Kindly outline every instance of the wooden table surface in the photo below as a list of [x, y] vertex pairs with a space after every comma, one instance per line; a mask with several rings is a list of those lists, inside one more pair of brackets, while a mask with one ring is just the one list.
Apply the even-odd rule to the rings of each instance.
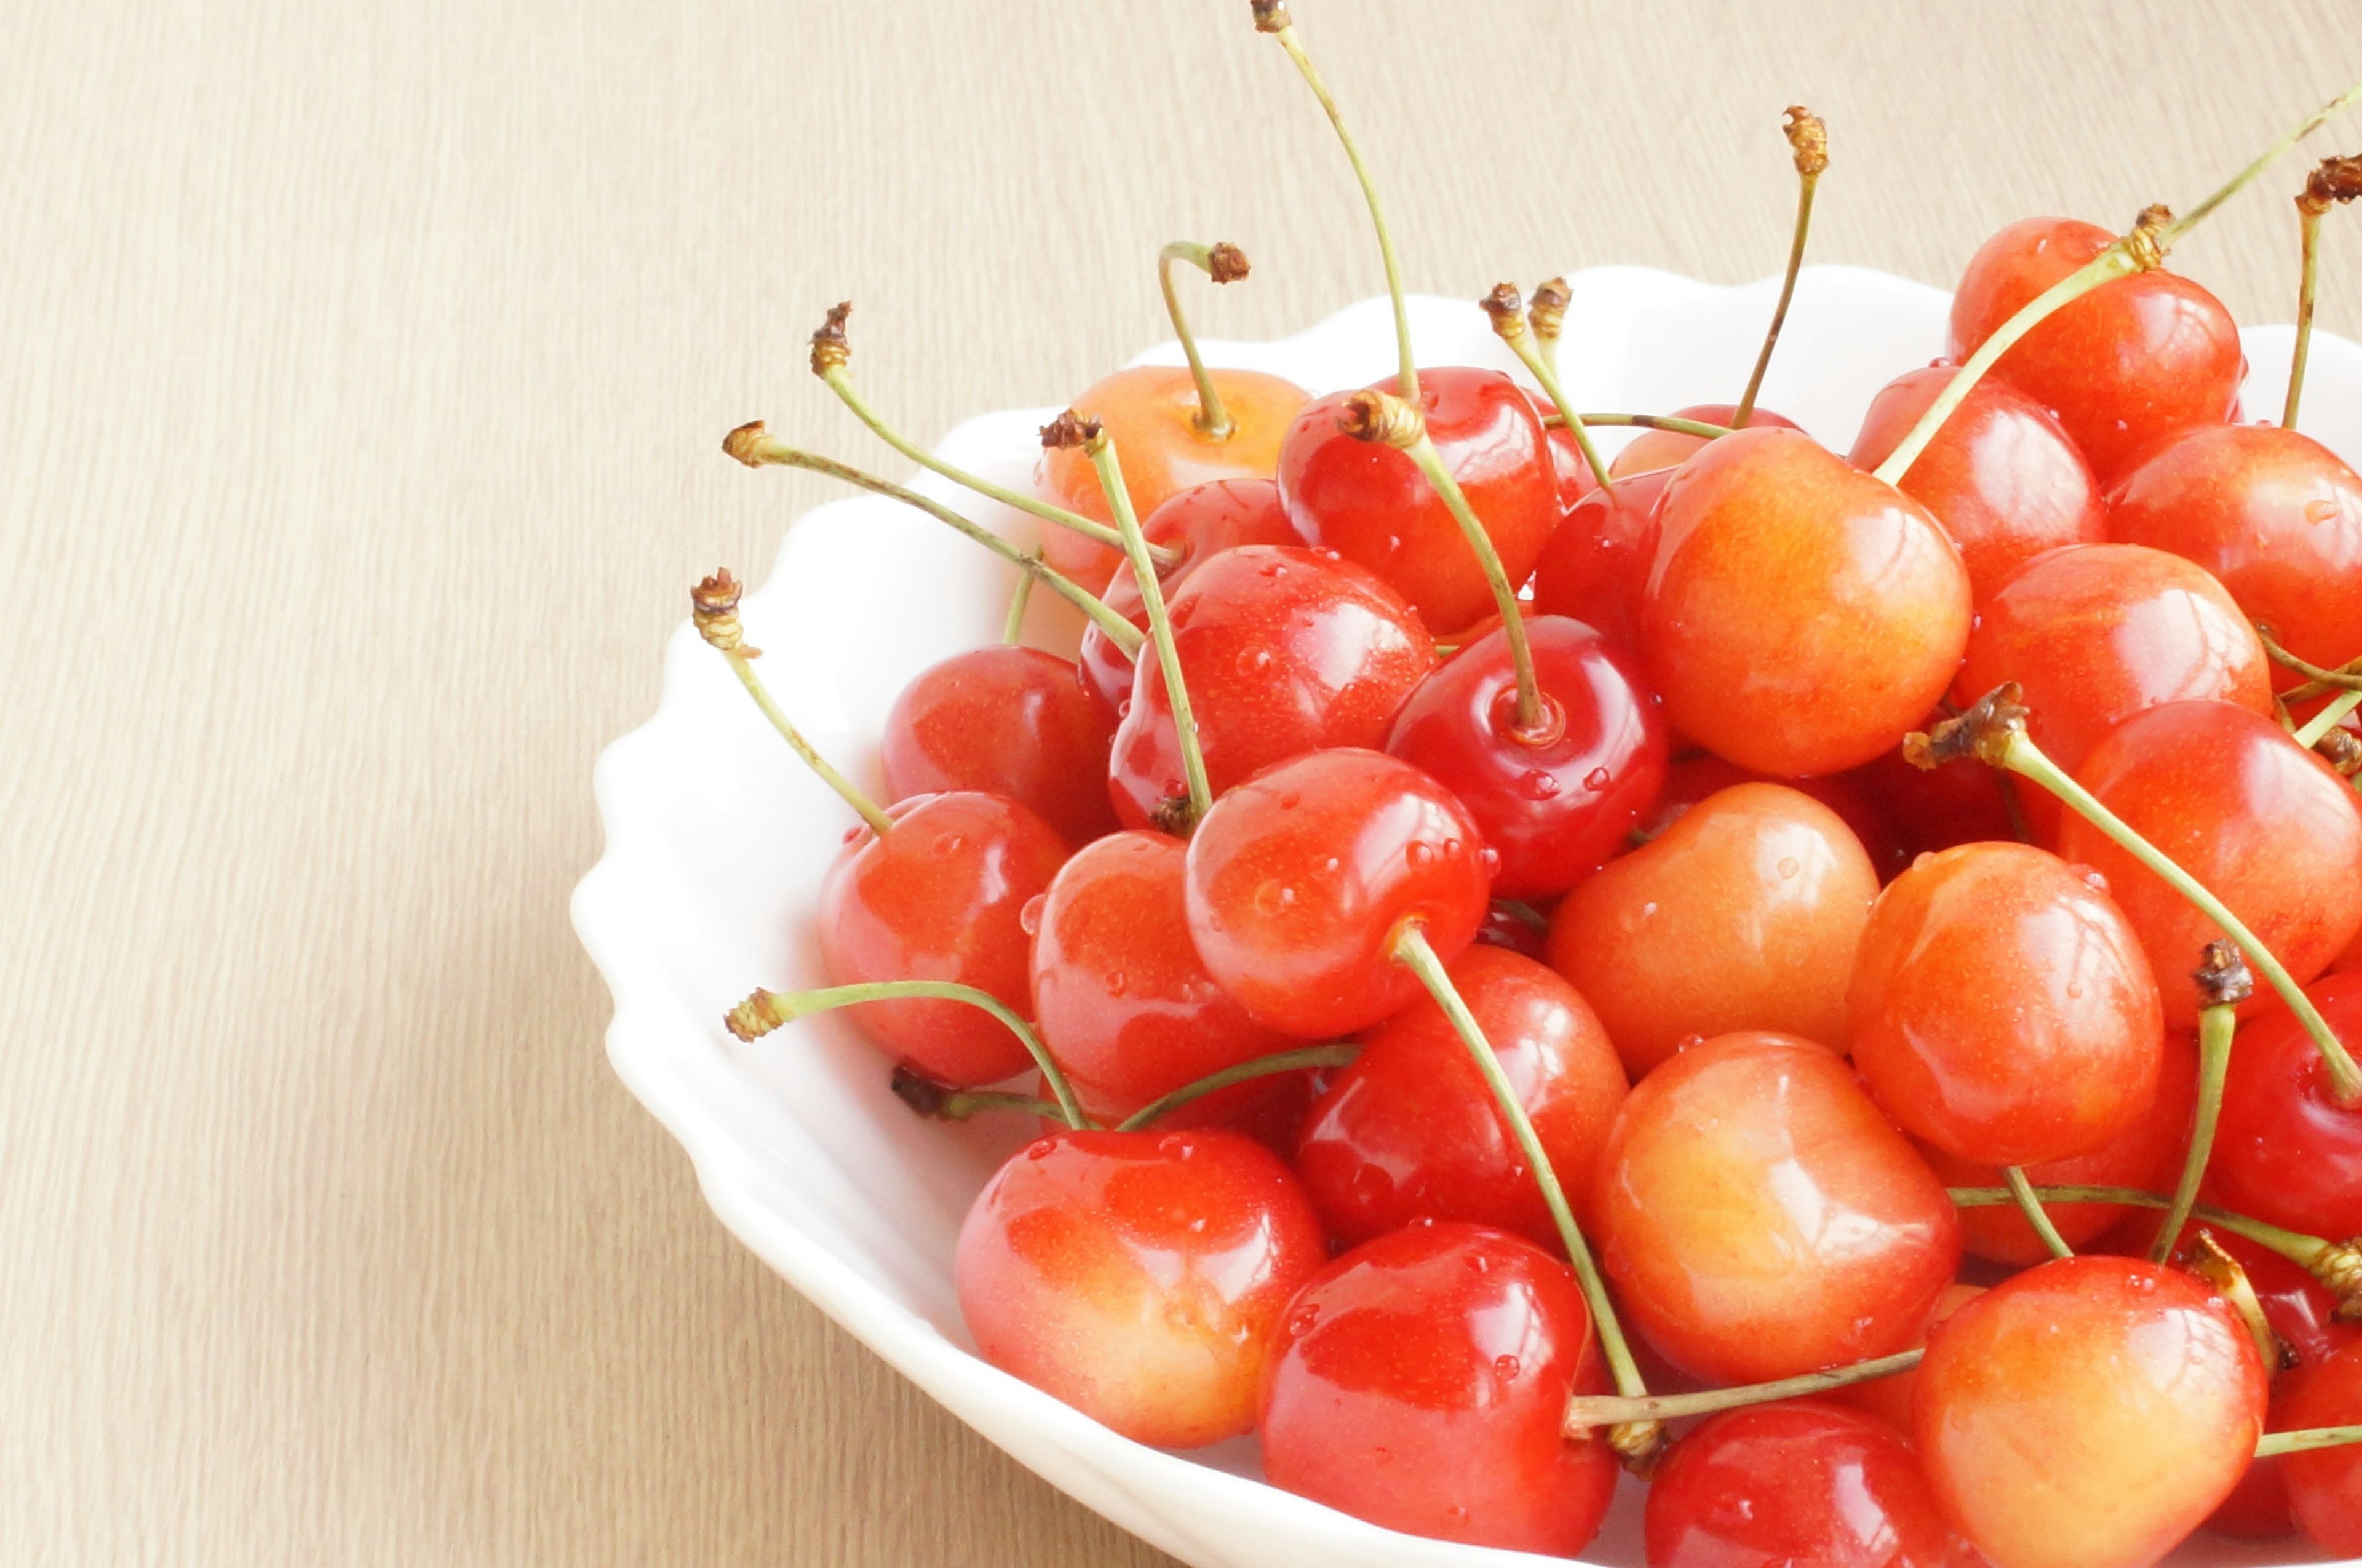
[[[566, 896], [601, 844], [588, 782], [598, 748], [652, 710], [661, 644], [693, 579], [721, 562], [757, 572], [819, 480], [743, 483], [715, 443], [744, 418], [899, 470], [802, 372], [801, 342], [827, 303], [854, 296], [866, 389], [925, 438], [972, 411], [1055, 403], [1164, 333], [1149, 262], [1167, 238], [1236, 239], [1255, 278], [1195, 308], [1222, 336], [1290, 332], [1380, 282], [1348, 174], [1284, 60], [1234, 0], [690, 5], [97, 1], [13, 11], [0, 72], [0, 1551], [8, 1563], [1143, 1563], [1159, 1560], [960, 1429], [767, 1274], [702, 1209], [686, 1162], [605, 1067], [606, 995], [567, 925]], [[1991, 0], [1991, 4], [1297, 0], [1299, 26], [1363, 131], [1416, 289], [1462, 294], [1597, 261], [1645, 262], [1736, 282], [1777, 269], [1793, 200], [1780, 109], [1806, 102], [1833, 127], [1813, 254], [1947, 282], [1981, 237], [2013, 216], [2064, 211], [2118, 225], [2152, 198], [2188, 204], [2362, 70], [2351, 0]], [[2179, 253], [2246, 320], [2288, 320], [2295, 289], [2294, 161]], [[2323, 324], [2362, 326], [2362, 216], [2329, 220]], [[2362, 144], [2360, 117], [2311, 145], [2310, 157]]]

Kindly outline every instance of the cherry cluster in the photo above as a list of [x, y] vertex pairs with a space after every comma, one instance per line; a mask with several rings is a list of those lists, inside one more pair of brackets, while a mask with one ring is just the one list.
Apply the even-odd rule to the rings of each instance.
[[[844, 306], [813, 337], [813, 371], [896, 450], [1051, 525], [1028, 554], [935, 502], [742, 426], [732, 456], [820, 470], [927, 510], [1020, 569], [1008, 640], [924, 670], [885, 721], [882, 809], [812, 750], [763, 689], [726, 571], [699, 585], [696, 621], [787, 738], [859, 814], [818, 897], [825, 990], [752, 994], [727, 1019], [741, 1039], [844, 1006], [919, 1112], [1044, 1119], [977, 1198], [956, 1247], [957, 1297], [984, 1357], [1140, 1442], [1183, 1449], [1256, 1432], [1270, 1483], [1386, 1527], [1451, 1540], [1571, 1555], [1595, 1535], [1622, 1468], [1647, 1478], [1646, 1550], [1658, 1568], [1785, 1563], [2092, 1568], [2152, 1563], [2196, 1528], [2362, 1548], [2361, 1251], [2362, 866], [2362, 477], [2293, 426], [2306, 336], [2279, 424], [2246, 419], [2240, 337], [2218, 300], [2161, 265], [2168, 246], [2331, 112], [2327, 109], [2183, 219], [2153, 207], [2125, 235], [2058, 218], [2012, 224], [1975, 253], [1954, 295], [1949, 359], [1895, 377], [1841, 455], [1755, 402], [1786, 311], [1828, 141], [1816, 117], [1788, 112], [1801, 199], [1785, 289], [1739, 402], [1663, 415], [1578, 413], [1556, 381], [1564, 282], [1481, 302], [1529, 376], [1414, 362], [1383, 210], [1342, 117], [1277, 0], [1253, 9], [1309, 83], [1363, 181], [1396, 303], [1399, 373], [1319, 398], [1272, 376], [1204, 367], [1182, 318], [1173, 266], [1244, 277], [1234, 246], [1168, 246], [1161, 278], [1189, 365], [1109, 375], [1050, 425], [1031, 493], [952, 469], [889, 426], [855, 388]], [[2362, 190], [2362, 160], [2330, 160], [2301, 197], [2307, 323], [2319, 218]], [[1076, 660], [1021, 645], [1025, 595], [1043, 586], [1087, 619]], [[1594, 432], [1642, 426], [1609, 463]]]

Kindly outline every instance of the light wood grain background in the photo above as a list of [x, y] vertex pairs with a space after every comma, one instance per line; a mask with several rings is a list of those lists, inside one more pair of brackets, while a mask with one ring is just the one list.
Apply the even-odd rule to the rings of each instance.
[[[1233, 0], [701, 4], [96, 3], [11, 6], [0, 61], [0, 1559], [11, 1563], [1144, 1563], [1158, 1560], [957, 1428], [738, 1250], [700, 1205], [686, 1163], [605, 1068], [606, 996], [567, 927], [565, 897], [600, 846], [587, 781], [597, 749], [652, 709], [661, 642], [693, 578], [723, 561], [757, 571], [819, 481], [744, 483], [715, 442], [748, 416], [865, 461], [880, 454], [801, 372], [799, 345], [826, 303], [855, 296], [864, 384], [925, 437], [972, 411], [1057, 402], [1162, 334], [1148, 260], [1168, 237], [1234, 238], [1255, 258], [1255, 280], [1198, 307], [1217, 334], [1294, 331], [1379, 282], [1349, 178], [1283, 60]], [[1776, 268], [1792, 195], [1779, 110], [1801, 99], [1834, 127], [1814, 253], [1946, 282], [1982, 235], [2014, 215], [2064, 211], [2118, 224], [2153, 197], [2188, 203], [2362, 68], [2354, 0], [1979, 4], [1297, 0], [1300, 26], [1363, 127], [1417, 288], [1455, 293], [1613, 259], [1738, 282]], [[2294, 289], [2293, 165], [2178, 257], [2247, 320], [2286, 320]], [[2362, 216], [2330, 220], [2324, 324], [2362, 325]], [[2362, 146], [2353, 119], [2311, 151]]]

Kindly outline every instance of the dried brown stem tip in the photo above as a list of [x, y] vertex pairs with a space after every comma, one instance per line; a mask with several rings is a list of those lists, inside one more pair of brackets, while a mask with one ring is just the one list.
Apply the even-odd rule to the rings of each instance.
[[2136, 268], [2140, 271], [2152, 270], [2161, 265], [2168, 250], [2162, 234], [2173, 223], [2174, 215], [2170, 208], [2160, 203], [2144, 208], [2122, 241]]
[[2304, 191], [2296, 200], [2301, 210], [2314, 216], [2324, 214], [2332, 204], [2352, 202], [2362, 195], [2362, 155], [2326, 158], [2309, 176]]
[[1619, 1423], [1608, 1430], [1607, 1442], [1628, 1470], [1641, 1480], [1649, 1480], [1657, 1469], [1670, 1440], [1663, 1423], [1654, 1419]]
[[1526, 334], [1528, 327], [1522, 297], [1514, 284], [1505, 282], [1496, 285], [1491, 292], [1477, 302], [1487, 315], [1495, 334], [1505, 341], [1513, 342]]
[[2025, 731], [2027, 713], [2019, 684], [2011, 680], [1992, 690], [1962, 714], [1937, 724], [1931, 731], [1905, 735], [1902, 749], [1904, 758], [1916, 768], [1931, 769], [1956, 760], [1972, 757], [2001, 767], [2013, 736]]
[[724, 1017], [725, 1026], [734, 1036], [743, 1042], [751, 1042], [773, 1032], [783, 1021], [774, 1006], [777, 999], [768, 989], [758, 988], [748, 997], [728, 1011]]
[[2272, 1329], [2243, 1265], [2217, 1242], [2211, 1232], [2202, 1229], [2196, 1231], [2183, 1264], [2187, 1271], [2212, 1287], [2230, 1304], [2246, 1328], [2267, 1368], [2287, 1369], [2298, 1364], [2294, 1348]]
[[2349, 778], [2362, 773], [2362, 740], [2353, 732], [2339, 728], [2332, 728], [2321, 736], [2312, 748], [2339, 773]]
[[1375, 389], [1364, 389], [1351, 394], [1339, 416], [1339, 430], [1355, 439], [1385, 445], [1399, 449], [1409, 449], [1425, 438], [1424, 420], [1418, 409], [1403, 400]]
[[1231, 242], [1217, 242], [1209, 248], [1207, 255], [1207, 271], [1212, 282], [1225, 284], [1244, 279], [1250, 274], [1250, 262], [1243, 251]]
[[1532, 331], [1542, 339], [1554, 339], [1561, 335], [1565, 312], [1571, 304], [1571, 291], [1565, 278], [1556, 277], [1538, 284], [1529, 304], [1528, 319]]
[[2191, 976], [2199, 988], [2202, 1008], [2239, 1005], [2251, 999], [2254, 993], [2253, 975], [2236, 946], [2227, 940], [2218, 939], [2206, 944], [2201, 966]]
[[811, 368], [815, 376], [824, 376], [828, 370], [847, 365], [850, 358], [849, 343], [845, 332], [845, 323], [851, 308], [850, 301], [846, 301], [831, 307], [822, 326], [813, 333], [811, 339]]
[[692, 590], [693, 622], [703, 639], [719, 650], [749, 658], [760, 657], [760, 650], [743, 644], [743, 630], [736, 613], [743, 592], [743, 586], [725, 567], [700, 582]]
[[1256, 30], [1264, 34], [1276, 33], [1293, 25], [1285, 0], [1251, 0]]
[[1799, 176], [1811, 177], [1821, 174], [1828, 165], [1828, 141], [1826, 123], [1803, 105], [1791, 105], [1785, 110], [1786, 119], [1783, 129], [1794, 151], [1794, 167]]
[[916, 1114], [930, 1119], [941, 1118], [950, 1089], [905, 1066], [898, 1065], [893, 1070], [890, 1080], [891, 1092]]
[[728, 456], [748, 467], [763, 466], [756, 455], [757, 445], [767, 434], [766, 421], [755, 420], [736, 427], [726, 435], [722, 444], [723, 449]]
[[1100, 422], [1096, 419], [1085, 420], [1069, 407], [1049, 424], [1040, 427], [1042, 444], [1045, 449], [1065, 449], [1081, 447], [1098, 436], [1101, 431]]

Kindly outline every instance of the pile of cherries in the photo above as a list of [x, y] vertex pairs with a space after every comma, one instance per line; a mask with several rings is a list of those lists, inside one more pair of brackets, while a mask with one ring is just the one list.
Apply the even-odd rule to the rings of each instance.
[[[753, 994], [728, 1019], [742, 1038], [843, 1005], [922, 1112], [1048, 1119], [977, 1196], [956, 1248], [958, 1299], [981, 1355], [1133, 1440], [1177, 1449], [1257, 1432], [1270, 1483], [1396, 1530], [1566, 1555], [1594, 1537], [1623, 1467], [1647, 1478], [1646, 1551], [1658, 1568], [1784, 1564], [2104, 1568], [2155, 1562], [2197, 1528], [2362, 1550], [2361, 1253], [2362, 807], [2362, 477], [2291, 425], [2246, 421], [2240, 337], [2220, 302], [2158, 263], [2187, 224], [2152, 208], [2129, 233], [2034, 218], [1988, 239], [1958, 284], [1948, 360], [1896, 377], [1842, 455], [1753, 403], [1788, 294], [1740, 402], [1667, 415], [1577, 414], [1556, 394], [1562, 282], [1483, 302], [1534, 384], [1490, 369], [1413, 364], [1378, 385], [1316, 397], [1271, 376], [1203, 368], [1181, 322], [1171, 266], [1243, 276], [1234, 247], [1171, 246], [1164, 282], [1191, 365], [1109, 375], [1050, 426], [1033, 494], [952, 470], [890, 429], [854, 388], [843, 306], [813, 339], [814, 371], [899, 451], [1052, 524], [1029, 556], [935, 502], [742, 426], [733, 456], [819, 469], [922, 506], [1021, 569], [1010, 639], [927, 668], [886, 719], [881, 809], [813, 752], [761, 687], [727, 572], [699, 585], [696, 620], [782, 731], [859, 812], [818, 900], [824, 991]], [[1037, 583], [1089, 617], [1076, 661], [1015, 640]], [[2306, 187], [2306, 315], [2320, 214], [2362, 190], [2362, 162], [2330, 160]], [[1285, 47], [1367, 174], [1282, 5], [1256, 0], [1257, 28]], [[1801, 254], [1826, 132], [1793, 109]], [[1647, 427], [1607, 463], [1591, 438], [1603, 424]]]

